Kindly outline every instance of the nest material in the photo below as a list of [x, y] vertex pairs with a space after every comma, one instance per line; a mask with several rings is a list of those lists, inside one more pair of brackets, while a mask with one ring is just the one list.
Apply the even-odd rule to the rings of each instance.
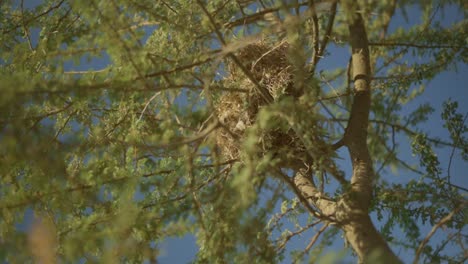
[[[271, 96], [276, 100], [283, 94], [292, 94], [292, 68], [287, 59], [287, 53], [290, 45], [284, 41], [276, 45], [271, 45], [263, 40], [256, 43], [248, 45], [239, 51], [236, 56], [246, 67], [257, 81], [269, 91]], [[225, 80], [229, 82], [238, 82], [245, 79], [246, 83], [242, 84], [251, 91], [255, 91], [255, 86], [244, 74], [238, 66], [233, 62], [229, 60], [228, 65], [229, 76]]]
[[[228, 61], [227, 66], [229, 74], [224, 80], [227, 86], [244, 89], [246, 93], [234, 92], [228, 92], [222, 95], [219, 100], [215, 105], [216, 111], [223, 128], [218, 129], [216, 133], [216, 141], [221, 150], [222, 155], [228, 158], [239, 158], [240, 149], [245, 129], [254, 123], [259, 110], [264, 104], [260, 94], [257, 91], [255, 86], [234, 62]], [[284, 43], [274, 46], [263, 40], [247, 46], [237, 52], [237, 57], [251, 73], [254, 78], [263, 86], [267, 89], [272, 97], [277, 101], [283, 95], [299, 96], [293, 91], [294, 87], [292, 81], [292, 66], [288, 63], [287, 54], [289, 45]], [[291, 132], [279, 131], [279, 129], [269, 131], [262, 134], [259, 140], [264, 152], [274, 150], [283, 152], [288, 149], [297, 151], [304, 148], [300, 146], [297, 137]]]

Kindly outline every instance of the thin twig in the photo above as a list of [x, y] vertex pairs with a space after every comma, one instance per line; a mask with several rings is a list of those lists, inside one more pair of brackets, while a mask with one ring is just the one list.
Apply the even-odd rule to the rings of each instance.
[[[344, 105], [343, 100], [342, 102], [341, 97], [344, 95], [340, 95], [337, 90], [337, 89], [332, 86], [330, 82], [326, 80], [322, 74], [320, 74], [320, 76], [323, 82], [324, 81], [327, 85], [328, 86], [329, 86], [335, 94], [336, 95], [335, 97], [339, 100], [342, 105]], [[347, 93], [345, 94], [349, 94], [351, 93]], [[345, 128], [343, 127], [342, 127], [343, 129]], [[333, 116], [332, 114], [331, 116]]]
[[24, 0], [21, 0], [20, 9], [21, 7], [21, 18], [23, 26], [24, 33], [26, 37], [30, 50], [32, 51], [34, 50], [32, 45], [30, 36], [29, 31], [29, 30], [26, 25], [24, 17]]
[[310, 3], [306, 2], [302, 2], [304, 3], [292, 4], [287, 4], [280, 7], [275, 7], [262, 10], [248, 16], [246, 16], [224, 24], [223, 26], [228, 29], [231, 29], [237, 26], [243, 26], [254, 23], [258, 21], [263, 20], [265, 15], [270, 13], [274, 13], [277, 12], [283, 8], [287, 8], [298, 7], [306, 6]]
[[410, 47], [424, 49], [466, 49], [467, 47], [468, 46], [450, 45], [429, 45], [410, 43], [388, 42], [370, 42], [369, 45], [372, 46], [391, 46], [406, 47]]
[[[31, 195], [23, 200], [16, 203], [8, 204], [9, 203], [0, 204], [0, 209], [11, 209], [23, 206], [29, 206], [41, 201], [42, 199], [56, 195], [75, 192], [78, 191], [82, 191], [94, 188], [99, 188], [106, 184], [114, 184], [119, 183], [123, 181], [132, 179], [135, 177], [134, 176], [126, 176], [102, 181], [95, 184], [78, 184], [75, 186], [63, 189], [64, 190], [54, 190], [46, 193], [38, 192], [33, 195]], [[238, 161], [237, 159], [227, 160], [227, 161], [214, 164], [209, 164], [197, 166], [193, 167], [197, 169], [212, 168], [218, 166], [228, 165], [215, 176], [216, 177], [226, 172], [226, 168], [230, 168], [228, 166]], [[170, 169], [166, 170], [161, 170], [139, 176], [143, 178], [148, 178], [154, 176], [164, 174], [170, 174], [175, 172], [179, 169]], [[199, 185], [196, 189], [197, 191], [204, 186]], [[172, 199], [167, 201], [175, 201], [176, 197]], [[187, 194], [183, 194], [184, 198]], [[177, 199], [181, 199], [179, 195]]]
[[[392, 63], [394, 62], [400, 57], [407, 52], [410, 47], [406, 46], [405, 48], [398, 52], [391, 58], [387, 61], [383, 63], [383, 64], [380, 68], [376, 69], [374, 73], [376, 73], [388, 66]], [[434, 11], [424, 27], [412, 40], [412, 42], [416, 42], [421, 36], [423, 32], [427, 30], [427, 29], [431, 24], [441, 5], [439, 3], [435, 9], [435, 11]]]
[[420, 263], [419, 262], [419, 258], [425, 246], [429, 241], [430, 239], [438, 229], [451, 220], [453, 216], [459, 212], [461, 210], [465, 208], [465, 207], [468, 203], [466, 202], [464, 203], [463, 203], [458, 207], [442, 219], [435, 225], [433, 227], [429, 233], [423, 240], [416, 251], [415, 256], [413, 263], [414, 264]]
[[[382, 124], [391, 127], [395, 128], [396, 131], [402, 131], [411, 136], [418, 134], [418, 132], [412, 130], [400, 124], [398, 124], [387, 122], [383, 120], [371, 119], [369, 119], [369, 123], [373, 123]], [[441, 145], [451, 147], [455, 147], [459, 149], [463, 148], [462, 147], [436, 138], [427, 138], [427, 140], [431, 142], [437, 146], [437, 145]], [[348, 120], [346, 119], [341, 118], [338, 118], [334, 119], [329, 120], [331, 121], [341, 122], [345, 122]]]
[[311, 11], [312, 21], [312, 30], [313, 36], [312, 40], [313, 48], [312, 63], [311, 68], [311, 72], [315, 72], [315, 67], [317, 64], [319, 60], [319, 52], [320, 54], [319, 45], [319, 24], [314, 3], [314, 1], [313, 0], [309, 0], [309, 10]]
[[460, 135], [461, 131], [464, 127], [464, 125], [468, 116], [468, 113], [466, 113], [462, 123], [459, 128], [457, 132], [456, 138], [454, 142], [454, 145], [452, 148], [449, 160], [447, 171], [447, 177], [448, 183], [452, 184], [451, 183], [451, 172], [450, 174], [451, 166], [452, 162], [456, 147], [455, 146], [457, 146], [460, 140]]
[[285, 247], [289, 240], [295, 236], [300, 234], [308, 230], [314, 226], [322, 222], [322, 220], [318, 220], [314, 222], [309, 224], [294, 232], [292, 232], [286, 235], [286, 236], [282, 241], [282, 242], [277, 248], [278, 251], [280, 251]]
[[139, 121], [141, 120], [147, 108], [152, 101], [159, 95], [160, 95], [161, 92], [156, 92], [147, 102], [144, 107], [142, 111], [138, 120]]
[[[376, 174], [379, 174], [384, 168], [386, 164], [390, 159], [392, 155], [394, 155], [396, 148], [395, 132], [395, 128], [393, 126], [392, 129], [392, 147], [390, 151], [389, 150], [384, 160], [380, 166], [378, 170], [377, 168]], [[385, 145], [385, 142], [384, 143]]]
[[321, 228], [314, 236], [311, 240], [309, 244], [307, 246], [304, 251], [304, 253], [310, 250], [310, 249], [316, 242], [321, 234], [327, 229], [330, 224], [329, 223], [325, 223]]
[[[255, 78], [250, 71], [246, 69], [242, 63], [232, 52], [227, 52], [227, 56], [233, 60], [241, 70], [255, 86], [258, 91], [265, 102], [265, 103], [270, 104], [275, 100], [273, 98], [266, 88], [261, 85]], [[201, 1], [202, 0], [197, 0], [198, 5], [199, 5], [205, 14], [208, 18], [218, 39], [225, 48], [227, 44], [222, 35], [213, 17], [209, 12]]]
[[66, 0], [62, 0], [58, 3], [50, 7], [45, 11], [33, 17], [25, 22], [21, 25], [17, 25], [7, 30], [2, 30], [2, 34], [7, 34], [18, 28], [22, 26], [28, 26], [28, 24], [37, 19], [48, 14], [54, 10], [59, 8], [65, 1]]
[[[312, 71], [314, 71], [317, 64], [324, 54], [327, 45], [331, 37], [332, 32], [335, 19], [336, 12], [337, 6], [337, 1], [333, 1], [332, 5], [330, 9], [331, 14], [321, 43], [320, 42], [320, 46], [316, 46], [317, 50], [314, 49], [313, 63], [312, 67]], [[318, 25], [318, 21], [314, 21], [314, 25], [316, 22]]]

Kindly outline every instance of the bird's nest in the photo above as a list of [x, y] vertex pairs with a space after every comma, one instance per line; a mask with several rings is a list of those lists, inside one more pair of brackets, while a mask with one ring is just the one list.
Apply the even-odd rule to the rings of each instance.
[[[231, 91], [225, 93], [216, 101], [215, 106], [216, 113], [223, 126], [216, 131], [216, 141], [221, 150], [222, 155], [228, 158], [239, 158], [246, 129], [254, 124], [260, 108], [265, 106], [263, 99], [257, 90], [256, 86], [233, 61], [227, 61], [228, 74], [223, 81], [227, 88], [236, 88]], [[292, 80], [293, 68], [289, 62], [287, 57], [289, 46], [286, 42], [274, 46], [262, 39], [239, 50], [235, 55], [260, 85], [267, 89], [274, 100], [278, 101], [282, 96], [287, 95], [298, 97], [298, 93], [294, 93], [294, 86]], [[295, 151], [303, 148], [298, 139], [291, 130], [277, 128], [267, 131], [261, 131], [258, 144], [263, 153], [270, 151], [285, 153], [287, 149]], [[239, 92], [240, 88], [246, 92]]]

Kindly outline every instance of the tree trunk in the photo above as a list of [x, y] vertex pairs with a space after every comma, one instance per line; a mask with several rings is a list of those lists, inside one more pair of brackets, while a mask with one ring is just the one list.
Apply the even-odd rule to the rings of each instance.
[[345, 233], [345, 237], [358, 256], [360, 263], [402, 263], [396, 255], [392, 251], [385, 240], [382, 237], [376, 229], [371, 220], [368, 214], [356, 214], [347, 223], [342, 226], [342, 229]]
[[347, 13], [347, 22], [349, 26], [350, 42], [352, 53], [352, 65], [354, 88], [354, 97], [350, 116], [343, 140], [344, 144], [349, 150], [353, 171], [349, 186], [346, 193], [336, 202], [325, 196], [305, 174], [305, 169], [296, 173], [294, 184], [308, 203], [313, 204], [320, 212], [322, 218], [340, 227], [344, 232], [346, 238], [358, 256], [360, 263], [402, 263], [390, 248], [373, 224], [369, 215], [369, 207], [372, 199], [375, 177], [372, 163], [367, 144], [367, 133], [371, 99], [370, 78], [371, 74], [368, 41], [364, 23], [362, 17], [358, 11], [357, 3], [353, 0], [343, 1], [343, 8]]
[[345, 2], [344, 7], [347, 12], [347, 21], [349, 26], [350, 42], [352, 53], [352, 64], [354, 87], [355, 93], [349, 121], [345, 132], [344, 143], [348, 148], [352, 162], [353, 170], [350, 190], [337, 205], [337, 216], [347, 239], [357, 254], [361, 263], [372, 261], [368, 258], [378, 257], [380, 263], [402, 263], [394, 253], [376, 229], [371, 220], [368, 211], [372, 197], [375, 175], [372, 166], [372, 160], [369, 153], [367, 143], [367, 135], [368, 121], [371, 102], [370, 73], [370, 61], [368, 41], [364, 23], [356, 2], [351, 0]]
[[294, 178], [294, 184], [308, 203], [312, 204], [321, 211], [319, 216], [326, 221], [337, 225], [344, 231], [346, 239], [358, 256], [360, 263], [402, 263], [392, 251], [386, 242], [379, 233], [373, 224], [368, 213], [367, 208], [363, 209], [362, 203], [358, 202], [357, 196], [352, 193], [345, 194], [341, 200], [337, 202], [332, 201], [329, 197], [319, 191], [309, 178], [304, 169], [297, 172]]

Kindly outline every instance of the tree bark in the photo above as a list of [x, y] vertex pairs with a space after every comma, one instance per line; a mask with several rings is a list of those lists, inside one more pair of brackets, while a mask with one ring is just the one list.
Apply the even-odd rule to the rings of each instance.
[[345, 233], [345, 237], [358, 256], [359, 260], [359, 263], [387, 263], [391, 264], [398, 263], [402, 263], [398, 257], [394, 254], [386, 242], [382, 237], [373, 224], [368, 214], [353, 214], [351, 219], [349, 219], [347, 223], [342, 226], [342, 229]]
[[336, 202], [320, 190], [308, 177], [306, 167], [297, 171], [294, 180], [294, 185], [306, 201], [317, 209], [317, 215], [324, 220], [336, 225], [344, 231], [347, 240], [357, 255], [360, 263], [402, 263], [400, 259], [395, 255], [387, 243], [374, 226], [369, 215], [369, 208], [373, 195], [373, 190], [375, 182], [375, 176], [372, 163], [367, 144], [367, 133], [371, 101], [371, 91], [370, 82], [371, 72], [368, 39], [363, 19], [360, 13], [357, 4], [354, 0], [342, 1], [343, 8], [347, 13], [347, 22], [349, 27], [350, 41], [352, 53], [352, 65], [354, 88], [354, 96], [350, 115], [343, 139], [343, 145], [347, 147], [351, 158], [353, 171], [350, 182], [343, 186], [346, 191]]
[[370, 76], [371, 76], [368, 40], [363, 19], [354, 0], [344, 1], [344, 8], [347, 12], [347, 22], [349, 26], [350, 42], [352, 53], [352, 64], [354, 87], [354, 98], [350, 116], [344, 137], [344, 144], [348, 148], [352, 162], [353, 171], [350, 189], [338, 203], [336, 215], [340, 226], [344, 230], [346, 238], [358, 256], [361, 263], [366, 263], [377, 257], [380, 263], [402, 263], [393, 252], [374, 226], [368, 212], [372, 197], [375, 180], [375, 176], [372, 165], [372, 160], [369, 153], [367, 143], [367, 131], [371, 100]]
[[362, 208], [361, 204], [358, 203], [351, 193], [344, 195], [340, 201], [335, 202], [323, 193], [319, 191], [307, 175], [304, 169], [297, 172], [294, 178], [294, 184], [301, 194], [308, 202], [316, 207], [319, 211], [319, 217], [338, 226], [344, 231], [346, 239], [358, 256], [360, 263], [402, 263], [392, 251], [386, 242], [379, 233], [373, 224], [367, 210]]

